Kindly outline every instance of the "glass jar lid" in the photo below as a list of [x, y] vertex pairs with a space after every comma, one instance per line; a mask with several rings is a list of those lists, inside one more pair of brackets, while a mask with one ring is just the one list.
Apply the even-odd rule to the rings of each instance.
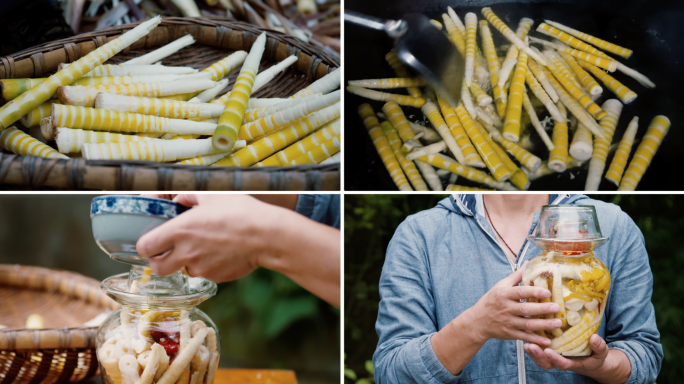
[[529, 240], [540, 248], [546, 250], [574, 252], [580, 251], [585, 252], [593, 250], [606, 243], [610, 239], [602, 235], [594, 206], [572, 205], [544, 205], [541, 210], [538, 224], [533, 235], [528, 236]]
[[182, 293], [176, 291], [170, 292], [160, 289], [158, 292], [148, 291], [144, 293], [133, 293], [128, 291], [129, 287], [129, 273], [123, 273], [106, 278], [101, 284], [101, 287], [107, 295], [124, 306], [131, 306], [145, 308], [187, 308], [196, 306], [202, 302], [215, 295], [217, 291], [217, 284], [210, 280], [200, 277], [188, 277]]

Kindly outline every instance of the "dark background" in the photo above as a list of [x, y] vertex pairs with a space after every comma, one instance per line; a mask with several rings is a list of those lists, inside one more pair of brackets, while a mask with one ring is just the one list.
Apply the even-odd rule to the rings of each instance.
[[[263, 269], [259, 269], [237, 281], [219, 284], [217, 295], [201, 304], [199, 308], [208, 314], [219, 328], [222, 344], [220, 367], [280, 369], [294, 369], [300, 384], [340, 383], [340, 311], [304, 290], [284, 275]], [[90, 202], [95, 195], [0, 195], [0, 263], [30, 265], [74, 271], [100, 281], [109, 276], [129, 271], [129, 266], [109, 259], [98, 247], [93, 238], [89, 216]]]
[[[433, 207], [447, 195], [345, 195], [345, 264], [344, 273], [345, 295], [345, 362], [347, 370], [352, 370], [359, 379], [366, 379], [359, 384], [372, 382], [372, 376], [367, 369], [372, 369], [371, 359], [378, 340], [375, 330], [379, 299], [378, 284], [384, 261], [386, 248], [396, 228], [407, 216]], [[684, 320], [684, 254], [681, 235], [684, 231], [684, 195], [591, 195], [592, 198], [615, 203], [635, 221], [643, 233], [654, 277], [654, 290], [652, 299], [665, 356], [657, 383], [681, 383], [684, 375], [684, 331], [682, 327]], [[346, 378], [346, 383], [352, 383], [356, 381]]]
[[[480, 11], [482, 6], [491, 5], [494, 12], [514, 31], [520, 18], [529, 17], [535, 20], [535, 29], [545, 17], [595, 36], [632, 49], [634, 53], [630, 59], [621, 61], [626, 65], [644, 74], [657, 84], [656, 89], [647, 89], [634, 80], [619, 72], [614, 73], [616, 78], [638, 94], [638, 98], [623, 109], [613, 141], [618, 143], [632, 116], [640, 116], [640, 123], [637, 139], [643, 136], [652, 118], [660, 114], [667, 116], [672, 122], [672, 128], [639, 185], [638, 190], [682, 190], [682, 183], [679, 177], [673, 177], [668, 165], [684, 161], [679, 145], [684, 140], [684, 135], [678, 127], [683, 119], [680, 90], [684, 88], [684, 49], [679, 42], [684, 34], [684, 1], [678, 0], [657, 1], [631, 0], [527, 1], [511, 2], [474, 0], [462, 1], [396, 0], [346, 0], [344, 8], [382, 18], [399, 18], [405, 13], [420, 12], [440, 21], [448, 6], [452, 6], [463, 21], [466, 12], [476, 12], [479, 21], [483, 19]], [[378, 113], [384, 103], [345, 93], [345, 190], [391, 191], [397, 189], [380, 159], [357, 112], [358, 106], [368, 101]], [[345, 22], [345, 82], [349, 80], [397, 77], [383, 58], [392, 47], [392, 41], [381, 32], [366, 29]], [[583, 168], [547, 176], [532, 183], [530, 190], [584, 190], [587, 164]], [[545, 160], [548, 154], [537, 134], [531, 134], [535, 148], [531, 151]], [[426, 120], [418, 108], [402, 107], [410, 121]], [[497, 47], [508, 43], [498, 31], [490, 26]], [[602, 180], [600, 190], [617, 190], [612, 183]], [[598, 101], [599, 105], [608, 98], [616, 97], [604, 87], [604, 96]], [[461, 178], [458, 183], [475, 186]], [[530, 31], [532, 36], [545, 37], [539, 33]]]

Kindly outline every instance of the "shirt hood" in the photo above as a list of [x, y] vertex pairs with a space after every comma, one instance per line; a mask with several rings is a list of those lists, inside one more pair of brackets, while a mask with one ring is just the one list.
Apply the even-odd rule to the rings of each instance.
[[[478, 201], [481, 201], [481, 194], [453, 194], [438, 203], [437, 208], [445, 209], [463, 216], [473, 216], [478, 210]], [[551, 204], [576, 204], [579, 200], [589, 199], [588, 196], [580, 194], [550, 194], [549, 200]]]

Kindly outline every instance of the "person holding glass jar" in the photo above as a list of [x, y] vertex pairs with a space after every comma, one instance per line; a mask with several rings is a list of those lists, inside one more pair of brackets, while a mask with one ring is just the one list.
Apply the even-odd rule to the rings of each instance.
[[192, 209], [155, 228], [141, 237], [135, 247], [141, 256], [150, 257], [150, 267], [158, 276], [166, 276], [182, 269], [190, 276], [201, 276], [218, 283], [237, 279], [248, 274], [258, 267], [268, 268], [284, 274], [310, 292], [336, 307], [340, 307], [340, 241], [340, 196], [331, 194], [321, 195], [247, 195], [227, 194], [219, 195], [202, 194], [198, 195], [147, 195], [153, 197], [170, 199]]
[[[398, 228], [389, 246], [379, 286], [381, 299], [376, 327], [379, 341], [374, 357], [376, 383], [594, 383], [650, 383], [656, 379], [663, 357], [651, 299], [653, 279], [642, 235], [632, 220], [616, 206], [590, 199], [582, 195], [488, 195], [453, 195], [434, 208], [407, 218]], [[561, 319], [531, 318], [536, 315], [555, 314], [561, 309], [557, 303], [540, 303], [552, 293], [543, 287], [519, 286], [527, 262], [542, 252], [526, 239], [536, 227], [540, 209], [550, 204], [594, 205], [604, 235], [612, 240], [593, 253], [605, 264], [612, 277], [612, 287], [606, 303], [604, 318], [597, 334], [590, 337], [591, 356], [581, 359], [568, 359], [550, 349], [550, 340], [534, 332], [560, 328]], [[529, 298], [538, 299], [539, 303], [520, 301]]]

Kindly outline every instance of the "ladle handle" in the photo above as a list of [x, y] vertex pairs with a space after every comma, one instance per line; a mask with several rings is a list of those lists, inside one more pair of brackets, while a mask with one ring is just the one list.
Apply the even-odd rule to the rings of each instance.
[[344, 20], [367, 28], [384, 31], [392, 38], [396, 38], [405, 33], [407, 27], [405, 22], [401, 20], [396, 21], [394, 20], [386, 20], [366, 15], [353, 11], [345, 10], [344, 15]]

